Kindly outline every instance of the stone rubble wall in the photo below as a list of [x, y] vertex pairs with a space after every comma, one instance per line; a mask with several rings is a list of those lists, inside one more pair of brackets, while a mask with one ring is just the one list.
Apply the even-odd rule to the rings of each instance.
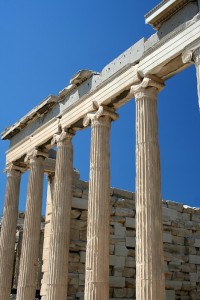
[[[166, 290], [167, 300], [173, 300], [177, 299], [182, 300], [196, 300], [200, 299], [200, 209], [196, 209], [177, 203], [169, 201], [163, 201], [163, 234], [166, 284]], [[111, 188], [110, 191], [110, 209], [111, 213], [110, 220], [110, 300], [135, 299], [135, 278], [136, 274], [135, 265], [135, 194], [127, 191]], [[79, 180], [78, 175], [74, 180], [73, 196], [71, 218], [71, 237], [69, 261], [69, 275], [68, 300], [84, 300], [85, 259], [86, 255], [87, 217], [88, 193], [88, 183]], [[44, 247], [42, 271], [43, 274], [41, 290], [42, 300], [45, 300], [46, 289], [47, 265], [51, 212], [51, 203], [47, 203], [46, 224], [44, 235]], [[17, 281], [18, 263], [16, 263], [14, 280], [15, 287]], [[21, 233], [17, 245], [18, 252], [20, 247]], [[41, 245], [43, 242], [43, 229], [41, 232]], [[16, 255], [16, 262], [20, 259]], [[38, 277], [42, 276], [40, 271]]]

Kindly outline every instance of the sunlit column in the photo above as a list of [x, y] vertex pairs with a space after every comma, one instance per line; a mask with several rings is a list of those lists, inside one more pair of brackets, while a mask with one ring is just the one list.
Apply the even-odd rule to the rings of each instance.
[[20, 262], [20, 267], [18, 283], [17, 292], [17, 300], [35, 300], [35, 295], [37, 283], [38, 259], [39, 247], [41, 220], [42, 195], [43, 189], [43, 183], [44, 161], [46, 154], [37, 150], [35, 150], [27, 155], [26, 160], [29, 160], [30, 172], [28, 182], [28, 187], [26, 207], [23, 234], [22, 248]]
[[49, 259], [49, 244], [48, 242], [50, 237], [51, 229], [51, 222], [52, 210], [52, 206], [54, 187], [54, 181], [55, 177], [54, 174], [49, 174], [48, 177], [48, 184], [47, 191], [46, 206], [45, 223], [44, 236], [43, 255], [42, 261], [43, 260], [42, 268], [43, 276], [42, 280], [41, 285], [40, 295], [42, 296], [42, 300], [46, 300], [47, 286], [48, 271]]
[[69, 249], [70, 227], [71, 202], [72, 200], [72, 186], [73, 164], [73, 149], [72, 140], [73, 134], [69, 132], [64, 131], [60, 134], [54, 136], [52, 144], [57, 144], [57, 151], [55, 172], [54, 187], [51, 222], [50, 244], [49, 253], [49, 263], [47, 281], [47, 300], [64, 300], [67, 296], [68, 274], [68, 261]]
[[20, 187], [21, 175], [22, 169], [12, 164], [7, 167], [5, 171], [7, 174], [7, 181], [5, 199], [3, 215], [3, 219], [1, 228], [0, 243], [0, 299], [9, 300], [10, 296], [12, 281], [13, 270], [14, 256], [16, 236], [16, 230], [18, 215], [18, 207]]
[[199, 109], [200, 107], [200, 47], [193, 50], [191, 50], [185, 51], [182, 55], [182, 57], [183, 63], [188, 64], [186, 63], [191, 63], [191, 62], [195, 63], [196, 70], [197, 84], [197, 89], [198, 97]]
[[91, 121], [91, 141], [90, 164], [89, 198], [88, 209], [87, 241], [86, 256], [86, 268], [85, 291], [84, 299], [91, 300], [109, 300], [109, 246], [110, 202], [110, 152], [110, 129], [112, 120], [116, 120], [118, 116], [113, 110], [100, 106], [98, 111], [87, 115], [84, 120], [84, 126], [88, 126]]
[[165, 298], [164, 260], [163, 253], [162, 209], [161, 186], [160, 161], [160, 157], [158, 139], [157, 95], [158, 91], [164, 87], [161, 81], [156, 81], [146, 77], [141, 84], [132, 87], [131, 92], [134, 94], [136, 102], [136, 300], [164, 300]]

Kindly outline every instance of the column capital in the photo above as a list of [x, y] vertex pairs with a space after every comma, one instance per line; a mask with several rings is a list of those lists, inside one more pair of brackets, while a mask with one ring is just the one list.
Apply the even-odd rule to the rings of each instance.
[[15, 175], [19, 175], [19, 176], [26, 171], [26, 168], [21, 167], [15, 164], [14, 163], [13, 161], [12, 163], [10, 163], [7, 165], [6, 166], [4, 170], [4, 173], [7, 173], [7, 175], [10, 175], [14, 173]]
[[149, 75], [144, 78], [143, 79], [141, 83], [132, 86], [130, 92], [134, 95], [136, 100], [139, 100], [147, 96], [156, 99], [157, 93], [161, 91], [165, 86], [164, 81], [161, 79], [153, 75]]
[[100, 117], [106, 116], [111, 119], [111, 121], [117, 120], [119, 116], [117, 115], [119, 114], [115, 113], [115, 110], [111, 108], [103, 106], [99, 106], [98, 110], [96, 111], [91, 112], [86, 115], [83, 120], [83, 126], [86, 127], [90, 124], [90, 122], [96, 121], [100, 119]]
[[29, 162], [30, 160], [35, 158], [38, 157], [42, 157], [44, 159], [48, 157], [48, 153], [47, 152], [34, 148], [36, 149], [34, 149], [27, 153], [27, 154], [24, 160], [25, 163]]
[[189, 49], [185, 50], [182, 54], [182, 62], [185, 64], [195, 63], [196, 64], [200, 64], [200, 46], [197, 48], [193, 49]]
[[71, 140], [75, 134], [74, 130], [72, 129], [66, 129], [68, 130], [63, 129], [61, 133], [54, 134], [52, 139], [51, 141], [51, 145], [58, 145], [58, 146], [62, 144], [63, 142], [64, 141]]

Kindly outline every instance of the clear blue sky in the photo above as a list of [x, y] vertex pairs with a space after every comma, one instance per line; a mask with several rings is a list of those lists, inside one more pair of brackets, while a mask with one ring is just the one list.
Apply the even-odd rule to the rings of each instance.
[[[81, 69], [87, 69], [101, 71], [103, 67], [142, 37], [148, 37], [154, 32], [152, 28], [145, 24], [143, 16], [160, 1], [108, 0], [95, 1], [89, 0], [41, 0], [17, 0], [0, 0], [0, 30], [1, 42], [0, 53], [1, 107], [0, 130], [14, 123], [36, 105], [49, 94], [57, 95], [60, 90], [67, 86], [72, 75]], [[172, 200], [194, 206], [200, 206], [200, 116], [197, 97], [195, 69], [192, 67], [166, 82], [166, 87], [159, 96], [159, 137], [161, 153], [162, 177], [162, 193], [164, 199]], [[135, 105], [133, 99], [119, 110], [120, 119], [112, 124], [111, 143], [111, 185], [117, 187], [133, 191], [135, 190]], [[84, 181], [88, 179], [89, 167], [90, 129], [78, 133], [74, 139], [74, 167], [78, 168]], [[8, 142], [0, 140], [0, 188], [1, 194], [0, 213], [3, 205], [6, 177], [3, 173], [5, 162], [5, 152], [8, 147]], [[23, 176], [20, 198], [20, 210], [24, 210], [26, 195], [27, 175]]]

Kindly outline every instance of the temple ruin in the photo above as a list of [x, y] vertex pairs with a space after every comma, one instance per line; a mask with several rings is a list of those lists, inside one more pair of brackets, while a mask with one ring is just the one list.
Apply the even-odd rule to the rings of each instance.
[[[200, 209], [195, 209], [171, 202], [162, 201], [161, 192], [160, 158], [158, 136], [157, 98], [159, 93], [165, 86], [168, 79], [192, 65], [196, 66], [198, 98], [200, 103], [200, 0], [165, 0], [160, 3], [145, 16], [146, 23], [154, 27], [157, 32], [147, 39], [143, 38], [106, 66], [100, 73], [88, 70], [81, 70], [72, 77], [69, 84], [57, 96], [51, 95], [16, 123], [3, 132], [2, 139], [11, 141], [6, 156], [6, 164], [7, 182], [3, 218], [0, 239], [0, 299], [8, 300], [16, 277], [17, 300], [34, 300], [38, 286], [43, 300], [83, 299], [88, 300], [128, 299], [149, 300], [200, 299], [199, 289], [200, 275]], [[120, 117], [115, 111], [132, 98], [136, 100], [136, 197], [131, 193], [110, 188], [110, 150], [109, 144], [111, 123]], [[73, 138], [77, 131], [91, 125], [90, 177], [89, 185], [80, 181], [73, 169]], [[18, 206], [21, 175], [29, 170], [27, 199], [20, 250], [20, 255], [16, 257], [16, 232], [18, 217]], [[44, 242], [41, 243], [41, 211], [44, 173], [48, 176], [47, 206], [44, 233]]]

